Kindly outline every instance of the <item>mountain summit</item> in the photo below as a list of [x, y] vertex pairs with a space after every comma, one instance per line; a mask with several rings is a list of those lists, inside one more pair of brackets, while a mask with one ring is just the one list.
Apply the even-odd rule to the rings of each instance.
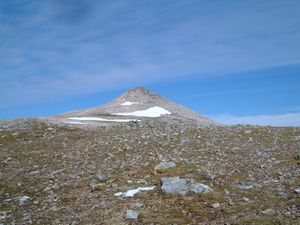
[[136, 87], [123, 94], [110, 102], [102, 106], [74, 111], [65, 113], [60, 116], [75, 124], [86, 123], [87, 121], [100, 122], [127, 122], [133, 120], [139, 121], [153, 119], [169, 122], [175, 122], [190, 123], [202, 125], [216, 125], [217, 123], [186, 108], [142, 87]]

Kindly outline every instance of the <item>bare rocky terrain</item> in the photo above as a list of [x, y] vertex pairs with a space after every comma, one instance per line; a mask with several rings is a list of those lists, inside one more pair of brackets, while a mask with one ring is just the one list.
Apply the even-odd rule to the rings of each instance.
[[[88, 124], [70, 124], [62, 122], [71, 114], [46, 119], [42, 118], [7, 121], [0, 121], [0, 224], [153, 224], [300, 224], [300, 128], [287, 127], [233, 126], [220, 126], [210, 121], [206, 124], [193, 122], [188, 123], [185, 119], [174, 122], [166, 115], [155, 118], [123, 123], [115, 122], [103, 122]], [[93, 115], [80, 112], [82, 116], [100, 116], [94, 111]], [[165, 105], [158, 105], [170, 111]], [[70, 116], [79, 116], [75, 113]]]

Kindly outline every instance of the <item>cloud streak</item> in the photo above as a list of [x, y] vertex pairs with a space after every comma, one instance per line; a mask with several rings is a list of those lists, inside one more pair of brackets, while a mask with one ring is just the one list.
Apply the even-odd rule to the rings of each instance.
[[244, 124], [254, 125], [271, 126], [295, 126], [300, 127], [300, 113], [287, 113], [289, 114], [268, 115], [257, 115], [241, 116], [237, 116], [225, 114], [209, 117], [223, 124], [229, 125]]

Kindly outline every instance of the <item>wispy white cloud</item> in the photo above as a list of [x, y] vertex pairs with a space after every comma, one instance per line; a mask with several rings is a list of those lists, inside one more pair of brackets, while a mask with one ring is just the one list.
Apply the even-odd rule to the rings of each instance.
[[206, 77], [258, 68], [295, 63], [299, 63], [300, 56], [299, 3], [292, 1], [220, 1], [216, 3], [209, 1], [176, 1], [172, 0], [160, 1], [98, 1], [94, 0], [78, 1], [32, 1], [28, 0], [21, 4], [17, 1], [4, 1], [0, 3], [0, 40], [0, 88], [1, 108], [31, 102], [45, 102], [49, 100], [74, 97], [93, 93], [155, 82], [164, 79], [194, 75]]
[[300, 126], [300, 113], [287, 113], [289, 114], [269, 115], [261, 115], [237, 116], [226, 114], [211, 116], [209, 117], [223, 124], [229, 125], [242, 124], [256, 125], [271, 126]]

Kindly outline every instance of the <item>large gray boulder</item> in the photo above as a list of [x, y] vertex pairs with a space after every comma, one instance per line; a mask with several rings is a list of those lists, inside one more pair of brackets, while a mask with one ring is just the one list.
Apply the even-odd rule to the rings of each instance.
[[172, 177], [168, 178], [161, 178], [161, 188], [163, 192], [168, 193], [174, 194], [185, 195], [189, 193], [189, 192], [198, 193], [202, 194], [212, 192], [213, 190], [209, 187], [208, 186], [201, 183], [197, 183], [192, 179], [185, 179], [177, 177]]
[[182, 179], [178, 177], [173, 177], [169, 178], [161, 178], [161, 182], [162, 186], [161, 188], [163, 192], [175, 194], [185, 195], [190, 191], [191, 185], [193, 182], [193, 180], [191, 179]]

